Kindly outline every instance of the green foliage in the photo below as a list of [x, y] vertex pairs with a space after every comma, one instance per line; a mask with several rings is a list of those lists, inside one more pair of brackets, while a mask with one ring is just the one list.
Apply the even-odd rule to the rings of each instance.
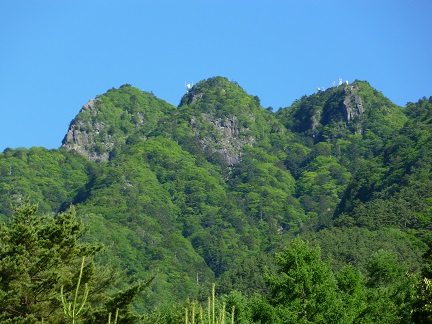
[[432, 319], [432, 309], [431, 305], [432, 295], [432, 284], [431, 280], [425, 277], [421, 280], [419, 280], [417, 284], [418, 294], [419, 295], [417, 307], [414, 311], [412, 316], [415, 323], [429, 323]]
[[261, 295], [268, 295], [270, 291], [265, 279], [265, 275], [270, 269], [274, 269], [276, 265], [274, 259], [265, 253], [261, 253], [257, 255], [247, 256], [238, 263], [236, 267], [225, 272], [218, 280], [218, 289], [221, 294], [228, 294], [233, 291], [241, 292], [246, 297], [250, 297], [257, 293]]
[[0, 316], [1, 320], [14, 319], [33, 319], [39, 321], [50, 318], [59, 318], [63, 317], [57, 310], [59, 305], [58, 294], [62, 283], [68, 283], [64, 277], [77, 257], [84, 255], [90, 256], [101, 249], [97, 246], [81, 244], [77, 242], [82, 232], [82, 225], [75, 220], [75, 213], [73, 209], [59, 215], [56, 219], [36, 215], [37, 206], [28, 204], [16, 208], [14, 216], [7, 225], [2, 225], [0, 230], [2, 239], [1, 244], [0, 272], [2, 280], [0, 281], [1, 303], [4, 307]]
[[317, 232], [302, 233], [302, 238], [308, 240], [312, 246], [320, 246], [323, 258], [329, 262], [335, 272], [339, 272], [348, 264], [353, 266], [366, 276], [368, 272], [368, 264], [372, 255], [380, 250], [396, 254], [399, 265], [407, 268], [411, 272], [416, 273], [421, 269], [422, 265], [421, 257], [428, 247], [425, 244], [411, 234], [407, 234], [401, 230], [384, 228], [376, 231], [371, 231], [365, 228], [352, 227], [348, 228], [338, 228], [333, 227]]
[[28, 197], [31, 197], [39, 202], [39, 210], [43, 213], [64, 211], [73, 201], [76, 194], [88, 181], [88, 177], [87, 170], [89, 162], [83, 157], [73, 153], [60, 150], [48, 150], [44, 148], [35, 147], [30, 149], [7, 150], [4, 154], [0, 154], [0, 214], [9, 217], [12, 215], [11, 203], [15, 204], [19, 203]]
[[232, 195], [243, 209], [245, 213], [252, 217], [255, 221], [264, 222], [268, 224], [273, 233], [289, 230], [296, 231], [300, 225], [306, 218], [299, 203], [294, 199], [295, 184], [294, 180], [289, 171], [277, 165], [277, 159], [260, 148], [247, 147], [244, 154], [242, 163], [236, 168], [234, 168], [232, 176]]
[[375, 323], [378, 321], [384, 323], [391, 323], [400, 322], [405, 323], [410, 321], [414, 298], [414, 280], [406, 274], [407, 269], [400, 265], [395, 254], [391, 252], [382, 250], [377, 252], [372, 256], [368, 266], [369, 273], [366, 285], [366, 296], [367, 306], [361, 317], [363, 322], [368, 323]]
[[[428, 100], [423, 100], [418, 103], [410, 105], [409, 114], [415, 118], [408, 121], [385, 145], [381, 154], [361, 167], [348, 187], [336, 214], [338, 224], [343, 225], [349, 217], [355, 225], [375, 229], [385, 226], [394, 226], [406, 230], [412, 230], [426, 242], [431, 238], [428, 230], [431, 226], [431, 179], [429, 170], [432, 166], [430, 158], [431, 146], [431, 137], [432, 131], [428, 117], [428, 111], [432, 111], [432, 104]], [[415, 109], [419, 109], [418, 116]]]
[[423, 256], [424, 266], [421, 270], [420, 274], [415, 278], [416, 282], [415, 286], [417, 298], [414, 305], [412, 314], [412, 318], [415, 323], [429, 323], [432, 318], [432, 288], [431, 284], [432, 270], [432, 250], [429, 246], [429, 248]]

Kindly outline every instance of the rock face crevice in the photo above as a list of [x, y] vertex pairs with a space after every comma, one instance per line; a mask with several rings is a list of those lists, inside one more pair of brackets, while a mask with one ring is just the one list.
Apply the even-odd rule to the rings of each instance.
[[357, 116], [358, 116], [364, 113], [364, 108], [363, 103], [361, 98], [357, 93], [358, 89], [357, 89], [352, 86], [350, 88], [346, 87], [345, 90], [346, 96], [343, 102], [344, 106], [344, 114], [346, 118], [346, 122], [348, 123]]
[[363, 128], [360, 122], [358, 117], [364, 114], [365, 110], [363, 102], [361, 98], [358, 94], [359, 88], [356, 86], [351, 85], [344, 88], [345, 97], [343, 103], [343, 114], [345, 118], [345, 121], [348, 126], [353, 126], [355, 133], [360, 134], [363, 132]]

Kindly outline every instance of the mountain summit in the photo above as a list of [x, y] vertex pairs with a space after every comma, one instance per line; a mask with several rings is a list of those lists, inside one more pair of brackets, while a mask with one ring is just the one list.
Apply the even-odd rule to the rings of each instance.
[[372, 133], [376, 135], [382, 135], [390, 133], [393, 130], [401, 127], [406, 120], [401, 107], [397, 106], [379, 92], [370, 86], [367, 81], [356, 81], [350, 84], [345, 84], [322, 91], [309, 96], [304, 96], [299, 100], [295, 101], [291, 107], [282, 109], [277, 112], [277, 116], [288, 129], [311, 136], [317, 141], [325, 140], [333, 138], [346, 138], [350, 134], [368, 135]]

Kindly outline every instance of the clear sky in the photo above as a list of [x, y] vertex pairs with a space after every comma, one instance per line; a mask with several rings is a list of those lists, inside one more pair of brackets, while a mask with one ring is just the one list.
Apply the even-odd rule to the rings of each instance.
[[259, 96], [264, 107], [271, 106], [275, 109], [288, 106], [303, 95], [312, 94], [319, 87], [330, 87], [341, 75], [344, 81], [366, 80], [394, 102], [403, 106], [409, 101], [414, 102], [424, 96], [432, 96], [432, 0], [363, 0], [359, 1], [317, 0], [179, 0], [137, 1], [85, 0], [64, 1], [54, 0], [0, 0], [0, 153], [6, 148], [41, 146], [48, 148], [58, 148], [72, 120], [87, 101], [113, 87], [128, 83], [176, 105], [185, 91], [184, 84], [199, 81], [219, 74], [237, 82], [250, 94]]

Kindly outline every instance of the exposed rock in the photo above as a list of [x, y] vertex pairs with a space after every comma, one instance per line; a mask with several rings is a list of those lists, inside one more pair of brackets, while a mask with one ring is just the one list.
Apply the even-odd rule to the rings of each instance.
[[[345, 118], [346, 124], [350, 125], [356, 118], [364, 113], [364, 106], [361, 97], [357, 95], [359, 88], [352, 86], [347, 86], [344, 90], [346, 96], [343, 102], [343, 111]], [[356, 127], [356, 133], [362, 133], [362, 126], [358, 123], [355, 125], [351, 125]]]
[[[224, 159], [229, 166], [233, 166], [241, 161], [241, 152], [244, 146], [252, 144], [255, 139], [249, 136], [240, 137], [240, 133], [247, 133], [250, 129], [238, 127], [237, 117], [235, 116], [229, 118], [227, 117], [223, 119], [213, 117], [207, 114], [203, 114], [204, 122], [208, 122], [212, 123], [218, 135], [216, 138], [207, 136], [201, 136], [204, 134], [198, 134], [199, 132], [198, 128], [195, 128], [195, 133], [201, 137], [200, 143], [204, 151], [208, 150], [213, 153], [219, 153]], [[193, 126], [197, 124], [196, 119], [191, 120], [191, 125]]]
[[311, 118], [311, 130], [315, 132], [320, 123], [321, 115], [321, 110], [318, 110]]
[[361, 97], [357, 96], [355, 96], [355, 102], [358, 110], [361, 115], [362, 113], [363, 115], [364, 111], [363, 105]]
[[[108, 152], [114, 144], [109, 139], [110, 135], [107, 135], [107, 141], [104, 142], [105, 148], [100, 152], [94, 150], [95, 137], [99, 135], [102, 130], [106, 127], [103, 122], [85, 123], [80, 120], [74, 120], [69, 127], [68, 131], [62, 142], [62, 147], [68, 150], [74, 150], [91, 160], [99, 162], [106, 161], [108, 160], [109, 156]], [[96, 107], [97, 99], [92, 99], [83, 106], [80, 112], [86, 111], [95, 116], [99, 113]]]

